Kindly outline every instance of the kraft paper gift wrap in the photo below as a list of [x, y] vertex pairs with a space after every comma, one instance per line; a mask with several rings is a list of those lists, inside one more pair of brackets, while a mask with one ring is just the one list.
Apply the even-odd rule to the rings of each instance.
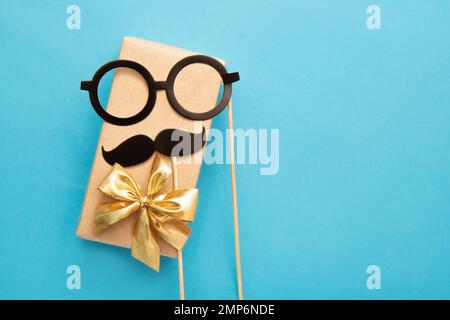
[[[155, 105], [149, 116], [140, 122], [129, 126], [118, 126], [103, 122], [100, 136], [90, 177], [87, 188], [77, 232], [78, 236], [86, 239], [129, 248], [131, 244], [131, 234], [137, 215], [133, 215], [110, 227], [101, 233], [94, 232], [93, 223], [93, 216], [96, 206], [111, 200], [96, 189], [110, 171], [111, 167], [103, 158], [101, 150], [102, 146], [107, 150], [111, 150], [127, 139], [138, 134], [144, 134], [154, 139], [159, 132], [168, 128], [175, 128], [197, 133], [203, 125], [207, 131], [210, 127], [212, 120], [197, 122], [181, 117], [170, 105], [164, 91], [157, 91], [157, 97]], [[182, 104], [188, 106], [191, 111], [198, 112], [203, 112], [213, 107], [217, 100], [221, 83], [220, 77], [215, 70], [208, 66], [199, 64], [194, 64], [185, 68], [178, 76], [175, 85], [177, 97]], [[156, 81], [165, 81], [171, 68], [183, 58], [197, 53], [174, 47], [132, 37], [125, 37], [122, 42], [119, 58], [138, 62], [148, 69]], [[107, 107], [108, 112], [120, 117], [127, 117], [138, 112], [147, 100], [148, 90], [144, 80], [137, 72], [129, 69], [115, 69], [116, 71], [113, 78]], [[204, 148], [199, 153], [186, 156], [191, 158], [190, 164], [178, 160], [177, 167], [179, 188], [195, 188], [201, 167], [201, 161], [194, 161], [194, 157], [202, 159]], [[146, 161], [126, 169], [142, 187], [147, 185], [154, 156]], [[176, 257], [176, 249], [158, 238], [162, 256]], [[164, 191], [173, 189], [172, 178], [168, 184]], [[167, 164], [171, 164], [170, 157], [161, 156]], [[85, 103], [86, 108], [92, 108], [87, 97]], [[92, 117], [97, 117], [98, 121], [102, 121], [92, 109]], [[92, 70], [92, 74], [86, 75], [87, 80], [96, 70]]]

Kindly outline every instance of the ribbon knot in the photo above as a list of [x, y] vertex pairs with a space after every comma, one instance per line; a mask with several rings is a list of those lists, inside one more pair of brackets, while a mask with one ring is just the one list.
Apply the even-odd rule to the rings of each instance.
[[150, 201], [147, 196], [143, 196], [145, 197], [139, 199], [139, 201], [141, 208], [144, 208], [149, 206]]
[[140, 213], [132, 232], [132, 256], [159, 272], [160, 265], [160, 252], [158, 239], [165, 241], [180, 251], [187, 240], [190, 233], [190, 229], [185, 222], [192, 222], [194, 218], [198, 196], [198, 189], [181, 189], [162, 194], [156, 195], [165, 185], [167, 180], [171, 173], [170, 167], [165, 164], [159, 156], [155, 154], [146, 195], [142, 192], [140, 187], [131, 175], [127, 173], [123, 167], [116, 163], [109, 174], [105, 178], [98, 188], [101, 192], [117, 201], [102, 204], [98, 206], [94, 214], [93, 224], [99, 232], [135, 213]]

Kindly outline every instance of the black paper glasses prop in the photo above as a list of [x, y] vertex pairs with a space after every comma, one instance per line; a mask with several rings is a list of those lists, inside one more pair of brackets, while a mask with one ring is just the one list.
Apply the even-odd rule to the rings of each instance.
[[[170, 72], [166, 81], [155, 81], [150, 72], [143, 66], [136, 62], [128, 60], [118, 60], [112, 61], [102, 66], [94, 75], [91, 81], [81, 81], [81, 90], [89, 91], [90, 100], [93, 107], [97, 114], [107, 122], [116, 125], [124, 126], [134, 124], [143, 120], [151, 113], [156, 101], [156, 90], [165, 90], [170, 104], [177, 113], [186, 118], [193, 120], [207, 120], [212, 118], [219, 114], [228, 104], [231, 98], [232, 90], [232, 83], [239, 80], [239, 72], [228, 73], [223, 65], [218, 61], [208, 56], [200, 55], [195, 55], [184, 58], [174, 65]], [[102, 77], [108, 72], [116, 68], [127, 68], [132, 69], [139, 73], [144, 79], [148, 88], [148, 99], [141, 111], [130, 117], [123, 118], [114, 116], [107, 112], [102, 106], [98, 97], [98, 86]], [[223, 92], [221, 99], [215, 107], [205, 112], [198, 113], [192, 112], [182, 106], [177, 99], [175, 95], [174, 88], [175, 81], [179, 73], [187, 66], [195, 63], [199, 63], [209, 65], [217, 71], [221, 77], [224, 85]]]
[[[166, 81], [155, 81], [150, 72], [143, 66], [136, 62], [128, 60], [116, 60], [103, 65], [94, 75], [91, 81], [81, 81], [81, 90], [85, 90], [89, 92], [90, 101], [97, 114], [105, 121], [112, 124], [122, 126], [131, 125], [139, 122], [146, 118], [151, 112], [156, 102], [156, 94], [157, 90], [165, 90], [169, 102], [173, 109], [182, 116], [188, 119], [195, 120], [207, 120], [212, 118], [219, 114], [228, 104], [228, 117], [230, 152], [230, 158], [232, 197], [234, 224], [237, 282], [239, 299], [243, 300], [242, 279], [240, 255], [237, 197], [235, 176], [234, 147], [234, 133], [233, 128], [231, 96], [232, 92], [232, 83], [239, 81], [239, 72], [228, 73], [225, 67], [218, 61], [208, 56], [200, 55], [195, 55], [184, 58], [174, 65], [171, 70]], [[141, 111], [130, 117], [121, 118], [110, 114], [102, 107], [98, 97], [98, 86], [102, 77], [109, 71], [117, 68], [129, 68], [138, 72], [144, 79], [148, 88], [148, 99]], [[205, 64], [210, 66], [216, 70], [222, 78], [223, 86], [223, 91], [221, 99], [214, 108], [205, 112], [196, 113], [190, 111], [182, 106], [177, 99], [174, 92], [174, 87], [175, 81], [179, 73], [186, 67], [195, 63]], [[181, 251], [178, 251], [178, 260], [180, 291], [180, 299], [184, 300], [184, 286], [182, 260], [182, 256]], [[177, 181], [176, 158], [172, 156], [174, 186], [177, 187]]]

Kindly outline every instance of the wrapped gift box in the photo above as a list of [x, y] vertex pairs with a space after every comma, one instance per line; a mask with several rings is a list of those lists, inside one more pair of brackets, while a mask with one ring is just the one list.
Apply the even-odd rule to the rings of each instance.
[[[191, 132], [198, 132], [198, 128], [203, 125], [207, 131], [210, 127], [212, 120], [197, 122], [184, 118], [174, 111], [168, 101], [164, 91], [157, 91], [157, 97], [155, 105], [149, 116], [142, 121], [130, 126], [117, 126], [104, 122], [102, 127], [93, 165], [84, 200], [80, 221], [78, 226], [77, 235], [86, 239], [124, 247], [131, 247], [131, 233], [137, 215], [133, 215], [110, 227], [101, 233], [94, 232], [93, 223], [93, 214], [98, 205], [112, 200], [96, 190], [104, 178], [110, 171], [111, 167], [102, 157], [102, 146], [107, 150], [111, 150], [127, 139], [138, 134], [144, 134], [154, 139], [159, 132], [168, 128], [176, 128]], [[197, 53], [141, 39], [130, 37], [125, 37], [122, 42], [119, 58], [138, 62], [148, 69], [156, 81], [165, 81], [172, 67], [183, 58]], [[185, 68], [179, 75], [180, 80], [175, 83], [176, 93], [182, 100], [183, 105], [189, 106], [190, 110], [196, 112], [203, 112], [215, 105], [220, 90], [221, 80], [216, 71], [208, 66], [197, 64]], [[145, 103], [148, 93], [147, 86], [141, 76], [132, 69], [116, 69], [112, 83], [107, 108], [108, 112], [120, 117], [126, 117], [136, 113]], [[178, 161], [177, 166], [179, 188], [195, 188], [201, 167], [201, 161], [194, 161], [194, 157], [203, 157], [204, 149], [195, 154], [189, 155], [191, 163]], [[148, 182], [153, 157], [144, 162], [126, 169], [145, 190]], [[164, 241], [159, 239], [161, 254], [167, 256], [176, 257], [176, 250]], [[171, 159], [167, 157], [162, 157], [167, 164], [171, 164]], [[99, 121], [103, 120], [92, 110], [92, 117], [98, 117]], [[173, 188], [171, 180], [165, 189]], [[89, 101], [86, 97], [86, 107], [90, 107]], [[87, 79], [92, 75], [86, 75]]]

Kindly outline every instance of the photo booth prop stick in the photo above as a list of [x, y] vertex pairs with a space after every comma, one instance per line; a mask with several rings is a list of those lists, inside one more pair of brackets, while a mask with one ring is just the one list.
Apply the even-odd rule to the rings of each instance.
[[[146, 196], [139, 191], [139, 182], [134, 181], [122, 166], [126, 166], [141, 174], [143, 165], [157, 151], [171, 158], [174, 166], [177, 156], [193, 157], [195, 153], [203, 152], [205, 127], [209, 127], [212, 118], [221, 112], [229, 103], [231, 99], [232, 83], [239, 80], [239, 73], [228, 73], [220, 61], [204, 55], [187, 55], [185, 51], [133, 38], [125, 38], [122, 47], [120, 59], [106, 64], [95, 73], [91, 81], [81, 81], [81, 89], [88, 91], [92, 106], [99, 116], [105, 120], [99, 143], [102, 147], [102, 160], [97, 151], [84, 205], [78, 233], [81, 237], [117, 244], [115, 237], [105, 238], [95, 238], [92, 228], [86, 222], [92, 215], [92, 203], [90, 193], [93, 177], [97, 178], [96, 167], [105, 168], [104, 164], [113, 165], [113, 169], [105, 181], [121, 182], [119, 176], [128, 182], [124, 188], [128, 197], [125, 207], [139, 208], [145, 214], [140, 214], [133, 230], [132, 252], [134, 256], [156, 269], [159, 267], [159, 249], [153, 249], [161, 244], [161, 253], [171, 256], [168, 252], [176, 248], [179, 264], [180, 298], [184, 298], [184, 288], [181, 249], [187, 237], [179, 220], [190, 221], [192, 213], [189, 209], [189, 214], [183, 211], [181, 203], [177, 203], [166, 193], [162, 198], [156, 197], [152, 185], [160, 166], [164, 167], [165, 179], [167, 179], [167, 168], [159, 157], [155, 155], [150, 178], [150, 185]], [[128, 111], [128, 107], [134, 102], [133, 95], [142, 97], [142, 83], [127, 84], [125, 80], [137, 80], [126, 73], [119, 77], [117, 71], [114, 78], [107, 110], [101, 106], [97, 91], [101, 79], [107, 72], [117, 68], [126, 68], [142, 77], [147, 94], [143, 108], [130, 116], [123, 116], [124, 112], [116, 114], [111, 111]], [[186, 130], [186, 121], [203, 121], [200, 146], [193, 143], [176, 154], [175, 150], [180, 140], [174, 141], [173, 134]], [[176, 216], [171, 216], [169, 210], [164, 211], [168, 216], [175, 219], [179, 227], [167, 232], [161, 230], [158, 238], [149, 239], [148, 233], [162, 224], [152, 223], [161, 212], [159, 200], [169, 206], [173, 205], [183, 212], [173, 212]], [[187, 104], [179, 102], [175, 94], [175, 82], [182, 70], [187, 70], [194, 64], [208, 66], [210, 70], [190, 71], [188, 85], [181, 86], [181, 92], [189, 92], [191, 97]], [[237, 208], [234, 165], [234, 146], [231, 141], [233, 151], [232, 172], [232, 184], [239, 297], [242, 300], [242, 291], [237, 220]], [[133, 128], [133, 130], [124, 130], [129, 134], [138, 130], [142, 131], [128, 138], [107, 152], [101, 141], [110, 142], [112, 127], [118, 127]], [[121, 212], [111, 214], [112, 210], [95, 214], [94, 221], [101, 221], [100, 225], [108, 224], [107, 230], [114, 230], [119, 239], [125, 240], [123, 233], [113, 229], [118, 223], [117, 215], [122, 218], [121, 208], [113, 207]], [[218, 94], [219, 83], [223, 82], [223, 93], [219, 102], [212, 108], [205, 111], [185, 107], [209, 101]], [[122, 192], [115, 194], [109, 191], [118, 189], [112, 182], [104, 187], [104, 182], [98, 189], [120, 201]], [[155, 128], [160, 120], [166, 120], [164, 126], [157, 132], [152, 132], [155, 140], [144, 134], [150, 128]], [[191, 92], [189, 85], [196, 84], [206, 84], [206, 90]], [[179, 172], [175, 165], [174, 192], [178, 194]], [[199, 163], [195, 162], [190, 172], [195, 174], [194, 185], [198, 177]], [[191, 209], [197, 199], [179, 199]], [[124, 89], [129, 93], [125, 96], [116, 96], [117, 87]], [[137, 239], [147, 238], [146, 245], [135, 247]], [[212, 79], [211, 68], [220, 76], [219, 82]], [[169, 66], [172, 64], [165, 81], [159, 80]], [[232, 131], [232, 112], [230, 107], [229, 111], [230, 129]], [[126, 50], [129, 43], [140, 50]], [[172, 234], [180, 235], [181, 239], [169, 239]], [[149, 247], [153, 248], [151, 256], [144, 253]], [[125, 210], [124, 217], [130, 216], [133, 210]], [[154, 111], [157, 117], [151, 123], [147, 120], [153, 116]], [[187, 135], [194, 138], [201, 133]], [[145, 229], [137, 236], [136, 230]], [[122, 59], [129, 55], [134, 59]], [[175, 62], [174, 56], [182, 56]], [[158, 258], [156, 263], [155, 252], [158, 252]], [[151, 55], [144, 55], [144, 51], [148, 51]], [[160, 95], [164, 91], [166, 100]], [[165, 50], [166, 55], [159, 55]], [[150, 50], [141, 50], [145, 47]], [[151, 126], [142, 126], [143, 123]]]
[[[178, 269], [179, 277], [180, 300], [184, 300], [185, 299], [184, 286], [184, 274], [183, 269], [182, 254], [182, 250], [177, 250]], [[176, 157], [172, 157], [172, 165], [173, 179], [173, 183], [174, 189], [178, 189], [178, 175], [177, 170]]]
[[233, 119], [232, 104], [231, 97], [228, 106], [228, 126], [229, 130], [230, 152], [230, 156], [231, 164], [230, 162], [231, 180], [232, 195], [233, 213], [234, 229], [235, 245], [236, 267], [237, 278], [238, 286], [238, 294], [239, 300], [243, 300], [242, 275], [241, 269], [240, 246], [239, 236], [238, 215], [237, 194], [236, 187], [235, 166], [234, 143], [234, 136]]

